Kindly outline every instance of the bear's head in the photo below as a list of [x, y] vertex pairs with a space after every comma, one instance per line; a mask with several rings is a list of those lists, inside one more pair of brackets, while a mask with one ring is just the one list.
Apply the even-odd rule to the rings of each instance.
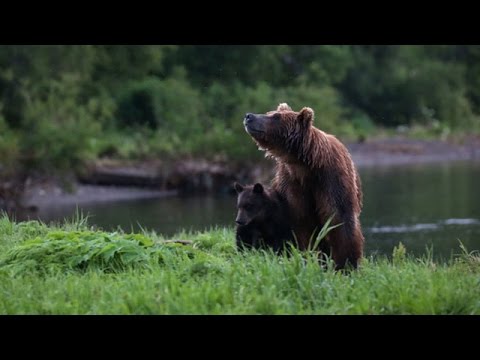
[[239, 225], [244, 226], [252, 224], [264, 222], [267, 217], [267, 211], [269, 199], [261, 183], [245, 186], [235, 182], [234, 187], [238, 194], [237, 205], [238, 212], [235, 222]]
[[246, 131], [255, 141], [261, 150], [266, 150], [268, 155], [285, 158], [286, 156], [298, 154], [301, 145], [305, 144], [312, 126], [314, 117], [314, 113], [311, 108], [305, 107], [298, 112], [293, 111], [287, 103], [281, 103], [275, 111], [271, 111], [264, 114], [260, 114], [246, 113], [244, 120], [244, 126]]

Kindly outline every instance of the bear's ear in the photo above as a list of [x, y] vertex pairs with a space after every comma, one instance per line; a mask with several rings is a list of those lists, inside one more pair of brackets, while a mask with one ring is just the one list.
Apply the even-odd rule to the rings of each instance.
[[307, 125], [313, 123], [314, 116], [314, 112], [311, 108], [307, 107], [304, 107], [299, 113], [297, 119], [303, 124]]
[[283, 103], [279, 104], [277, 108], [277, 112], [282, 111], [292, 111], [292, 108], [286, 103]]
[[237, 193], [241, 193], [244, 189], [244, 187], [240, 184], [236, 182], [234, 183], [234, 187]]
[[256, 183], [253, 188], [253, 192], [259, 194], [263, 193], [264, 189], [262, 184], [258, 183]]

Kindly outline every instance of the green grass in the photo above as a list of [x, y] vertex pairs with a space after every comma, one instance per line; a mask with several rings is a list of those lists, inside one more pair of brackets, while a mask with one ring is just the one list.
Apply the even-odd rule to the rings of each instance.
[[400, 246], [395, 250], [391, 260], [381, 257], [364, 259], [360, 269], [347, 275], [332, 270], [332, 264], [326, 269], [320, 268], [314, 256], [296, 252], [290, 257], [279, 257], [267, 252], [248, 252], [242, 255], [235, 250], [233, 229], [213, 229], [207, 232], [179, 234], [173, 238], [192, 240], [192, 245], [168, 243], [160, 236], [152, 232], [145, 232], [141, 234], [107, 233], [90, 229], [85, 221], [80, 218], [62, 226], [49, 226], [36, 222], [14, 223], [0, 216], [0, 314], [480, 314], [480, 256], [459, 248], [463, 253], [447, 263], [434, 263], [429, 255], [419, 259], [409, 257], [408, 250]]

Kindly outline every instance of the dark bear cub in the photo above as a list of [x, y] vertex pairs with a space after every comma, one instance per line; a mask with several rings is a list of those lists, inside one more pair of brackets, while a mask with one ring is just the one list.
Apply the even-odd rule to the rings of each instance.
[[293, 237], [288, 216], [287, 202], [281, 197], [279, 193], [258, 183], [254, 185], [243, 186], [236, 182], [234, 186], [238, 194], [237, 206], [238, 210], [236, 221], [237, 226], [236, 231], [236, 240], [237, 248], [241, 250], [246, 248], [261, 249], [266, 249], [271, 248], [277, 253], [281, 253], [284, 249], [287, 242], [293, 242]]

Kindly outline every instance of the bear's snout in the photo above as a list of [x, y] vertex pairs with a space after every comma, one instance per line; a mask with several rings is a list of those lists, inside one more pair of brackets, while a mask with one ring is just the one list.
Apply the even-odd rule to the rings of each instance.
[[264, 117], [250, 113], [246, 113], [243, 123], [246, 130], [250, 135], [254, 136], [254, 134], [259, 134], [264, 132], [265, 131], [264, 126]]
[[247, 125], [252, 122], [255, 116], [251, 113], [247, 113], [245, 116], [244, 121], [244, 125]]

